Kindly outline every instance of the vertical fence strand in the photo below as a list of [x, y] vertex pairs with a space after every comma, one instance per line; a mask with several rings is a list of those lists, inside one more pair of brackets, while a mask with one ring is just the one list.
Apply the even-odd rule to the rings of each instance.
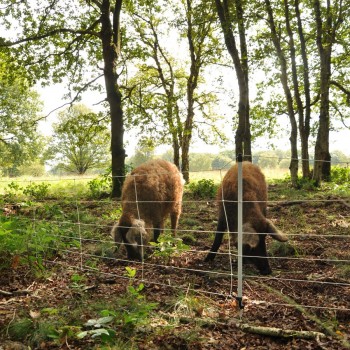
[[242, 156], [241, 154], [237, 156], [238, 170], [238, 204], [237, 202], [238, 208], [238, 223], [237, 227], [238, 235], [237, 245], [238, 249], [238, 262], [237, 285], [237, 300], [241, 311], [243, 308], [242, 298], [243, 296], [243, 240], [243, 234], [242, 230], [243, 222], [243, 202], [242, 204], [243, 191]]

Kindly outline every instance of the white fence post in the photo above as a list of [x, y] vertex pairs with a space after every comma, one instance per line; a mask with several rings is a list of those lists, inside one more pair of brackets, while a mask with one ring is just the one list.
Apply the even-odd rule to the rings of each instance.
[[243, 196], [243, 183], [242, 156], [240, 153], [237, 157], [238, 171], [238, 196], [237, 201], [238, 211], [237, 216], [238, 214], [237, 223], [237, 233], [238, 237], [237, 238], [238, 260], [238, 270], [237, 279], [238, 277], [237, 286], [237, 297], [236, 297], [240, 310], [244, 309], [243, 308], [242, 296], [243, 290], [243, 234], [242, 230], [243, 222], [243, 204], [242, 200]]

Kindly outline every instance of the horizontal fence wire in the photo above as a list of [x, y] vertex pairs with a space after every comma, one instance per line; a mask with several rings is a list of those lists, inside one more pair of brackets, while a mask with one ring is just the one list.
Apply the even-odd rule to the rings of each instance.
[[[218, 296], [226, 299], [232, 297], [224, 292], [221, 293], [212, 291], [196, 289], [191, 287], [191, 283], [181, 286], [176, 284], [172, 284], [170, 279], [163, 278], [168, 282], [159, 282], [159, 280], [146, 280], [143, 278], [138, 278], [137, 275], [134, 279], [139, 282], [148, 283], [154, 285], [176, 289], [184, 291], [189, 291], [199, 293], [204, 295], [213, 296]], [[349, 307], [322, 306], [318, 305], [302, 304], [298, 303], [292, 304], [276, 302], [272, 302], [265, 300], [253, 300], [250, 304], [264, 304], [273, 306], [296, 307], [296, 306], [305, 308], [325, 310], [338, 311], [350, 311]], [[105, 272], [87, 265], [83, 265], [81, 270], [88, 272], [98, 273], [105, 276], [124, 280], [128, 280], [131, 278], [122, 274], [118, 274], [111, 272]], [[293, 280], [284, 279], [268, 277], [255, 276], [255, 278], [262, 280], [290, 281], [294, 282], [298, 280]], [[58, 261], [46, 260], [44, 261], [49, 265], [61, 265], [64, 267], [67, 265], [63, 263]], [[340, 286], [349, 286], [349, 284], [346, 284], [318, 281], [318, 283], [323, 284], [328, 284]], [[229, 274], [219, 273], [223, 277], [229, 277]], [[157, 265], [160, 267], [168, 267], [170, 266], [164, 265]], [[119, 260], [125, 262], [130, 262], [127, 260]], [[201, 271], [195, 270], [191, 270], [194, 272], [199, 272]], [[300, 282], [305, 282], [305, 280], [299, 280]], [[232, 276], [237, 277], [237, 274]], [[69, 266], [73, 268], [75, 266]], [[207, 271], [213, 273], [215, 272]]]
[[[192, 234], [195, 240], [200, 236], [202, 240], [207, 242], [204, 247], [191, 246], [177, 257], [166, 262], [159, 258], [151, 258], [158, 248], [141, 242], [142, 249], [148, 252], [148, 257], [141, 261], [131, 261], [126, 258], [125, 249], [126, 243], [118, 244], [114, 243], [110, 233], [121, 214], [121, 200], [85, 200], [73, 195], [63, 213], [64, 219], [42, 218], [39, 212], [47, 202], [43, 200], [28, 204], [7, 201], [3, 206], [20, 205], [18, 212], [25, 211], [24, 217], [33, 228], [37, 239], [40, 244], [40, 225], [49, 224], [52, 231], [48, 234], [52, 239], [61, 243], [56, 247], [43, 242], [41, 248], [53, 255], [58, 252], [71, 258], [66, 260], [44, 258], [44, 264], [79, 269], [88, 273], [94, 273], [113, 278], [127, 280], [123, 268], [129, 264], [142, 272], [140, 277], [136, 275], [135, 280], [142, 282], [183, 291], [191, 291], [212, 297], [233, 298], [237, 275], [234, 269], [238, 255], [235, 249], [223, 244], [217, 254], [221, 260], [219, 269], [215, 267], [215, 259], [211, 266], [203, 262], [215, 233], [217, 216], [217, 205], [215, 199], [198, 199], [188, 198], [185, 193], [182, 203], [182, 214], [177, 232], [180, 238]], [[300, 286], [309, 286], [318, 285], [333, 288], [344, 288], [350, 292], [350, 280], [338, 277], [312, 273], [308, 276], [303, 275], [302, 265], [299, 271], [286, 271], [279, 267], [277, 275], [263, 276], [254, 272], [245, 273], [245, 266], [243, 269], [245, 286], [250, 283], [276, 283]], [[331, 239], [335, 246], [341, 246], [345, 242], [349, 245], [350, 230], [345, 231], [350, 225], [349, 210], [335, 219], [344, 220], [341, 233], [331, 232], [318, 232], [319, 226], [311, 228], [316, 232], [292, 232], [298, 230], [298, 221], [293, 229], [285, 233], [291, 240], [302, 243], [308, 241], [317, 248], [319, 244]], [[339, 256], [317, 256], [312, 254], [292, 256], [284, 255], [267, 257], [274, 262], [342, 265], [350, 263], [349, 253], [342, 256], [338, 251]], [[272, 207], [284, 205], [299, 207], [303, 204], [313, 206], [317, 203], [328, 205], [350, 205], [349, 200], [342, 198], [309, 198], [301, 196], [297, 199], [268, 199], [269, 219], [273, 214]], [[267, 305], [291, 307], [300, 306], [304, 308], [334, 311], [350, 311], [350, 306], [336, 299], [332, 305], [328, 300], [328, 305], [317, 305], [306, 300], [293, 304], [267, 300], [257, 300], [250, 298], [246, 303], [262, 303]], [[181, 221], [188, 209], [191, 213], [204, 208], [212, 210], [211, 222], [204, 227], [192, 228], [182, 228], [185, 223]], [[109, 212], [104, 214], [106, 223], [96, 222], [83, 222], [90, 205], [94, 208], [115, 207], [113, 218], [108, 218]], [[222, 288], [212, 288], [196, 286], [192, 282], [193, 275], [201, 278], [227, 279], [228, 283], [224, 284]], [[38, 179], [23, 180], [11, 179], [12, 182], [28, 183], [64, 181], [69, 182], [76, 186], [82, 181], [92, 180], [97, 177], [73, 178], [63, 178], [57, 179]], [[111, 255], [102, 255], [90, 250], [92, 246], [97, 247], [107, 245], [118, 250]], [[95, 268], [86, 264], [92, 259], [106, 265], [102, 268], [99, 264]], [[155, 205], [153, 201], [137, 199], [136, 204], [144, 204]], [[350, 162], [337, 162], [337, 165], [349, 167]], [[221, 169], [219, 177], [219, 183], [227, 170]], [[329, 220], [316, 212], [314, 215], [320, 215], [320, 220]], [[280, 219], [277, 214], [274, 222], [278, 225]], [[70, 219], [65, 218], [74, 212], [75, 216]], [[8, 183], [9, 180], [0, 179], [0, 183]], [[223, 199], [228, 203], [233, 203], [238, 201]], [[47, 201], [54, 204], [55, 198]], [[65, 232], [69, 227], [71, 235]], [[61, 228], [65, 234], [58, 233]], [[176, 274], [176, 279], [173, 279], [172, 273]], [[191, 258], [195, 263], [191, 267]], [[299, 273], [303, 278], [295, 277]], [[227, 232], [224, 237], [230, 237]], [[301, 219], [303, 212], [297, 219]], [[186, 265], [182, 260], [186, 258]], [[259, 156], [259, 158], [272, 158]], [[276, 157], [280, 160], [284, 158]]]

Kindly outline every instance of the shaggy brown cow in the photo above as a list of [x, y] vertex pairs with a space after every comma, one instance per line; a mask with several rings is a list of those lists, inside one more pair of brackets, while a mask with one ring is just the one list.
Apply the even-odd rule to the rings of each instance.
[[122, 190], [122, 215], [118, 223], [113, 228], [111, 233], [116, 243], [124, 243], [127, 251], [128, 258], [142, 260], [143, 258], [143, 247], [153, 238], [155, 242], [164, 228], [166, 218], [170, 213], [171, 227], [175, 234], [181, 212], [183, 189], [184, 181], [182, 175], [175, 165], [164, 160], [159, 159], [149, 161], [134, 169], [131, 173], [125, 180]]
[[[267, 196], [267, 185], [264, 176], [259, 167], [249, 162], [242, 162], [243, 182], [243, 248], [244, 262], [252, 262], [258, 269], [260, 273], [266, 275], [272, 273], [267, 256], [266, 245], [266, 235], [269, 234], [278, 241], [284, 242], [289, 239], [275, 227], [271, 221], [266, 218]], [[238, 198], [238, 187], [237, 183], [238, 175], [238, 164], [234, 164], [226, 174], [218, 191], [219, 216], [215, 239], [211, 249], [205, 260], [206, 262], [214, 259], [219, 248], [222, 242], [223, 236], [227, 229], [232, 234], [234, 243], [237, 247], [237, 229], [238, 224], [237, 220], [238, 210], [237, 202]]]

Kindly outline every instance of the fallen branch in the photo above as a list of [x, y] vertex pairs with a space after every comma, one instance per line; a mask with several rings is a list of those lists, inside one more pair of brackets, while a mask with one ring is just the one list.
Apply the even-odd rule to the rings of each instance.
[[304, 339], [318, 339], [326, 337], [324, 333], [313, 331], [301, 331], [285, 329], [270, 327], [254, 326], [246, 324], [239, 324], [237, 325], [242, 331], [262, 335], [276, 337], [288, 338], [292, 337]]
[[88, 291], [93, 290], [98, 288], [98, 286], [96, 285], [90, 285], [92, 286], [87, 286], [81, 289], [85, 292], [86, 291]]
[[[291, 201], [286, 201], [274, 203], [269, 204], [269, 210], [275, 211], [273, 210], [279, 210], [281, 206], [282, 207], [305, 204], [308, 202], [305, 200], [289, 200]], [[321, 205], [324, 205], [322, 202]]]
[[13, 293], [1, 290], [0, 289], [0, 294], [3, 295], [8, 296], [12, 296], [13, 294]]
[[[323, 333], [315, 331], [301, 331], [285, 329], [271, 327], [255, 326], [244, 323], [239, 323], [237, 319], [234, 323], [236, 327], [245, 332], [261, 335], [274, 337], [287, 338], [296, 338], [314, 340], [314, 339], [318, 341], [327, 336]], [[182, 315], [180, 316], [163, 312], [160, 312], [161, 316], [168, 320], [172, 320], [177, 319], [179, 323], [184, 324], [189, 324], [195, 322], [204, 326], [209, 326], [221, 324], [222, 325], [227, 325], [227, 322], [220, 322], [219, 320], [208, 317], [198, 317], [200, 318], [194, 316], [188, 317]]]
[[264, 283], [260, 282], [259, 281], [259, 286], [261, 286], [268, 290], [270, 292], [275, 294], [286, 301], [289, 305], [293, 307], [300, 312], [306, 317], [316, 323], [326, 334], [327, 335], [335, 338], [341, 342], [345, 349], [350, 349], [350, 345], [349, 341], [341, 336], [335, 331], [330, 327], [326, 325], [326, 323], [321, 320], [315, 315], [307, 311], [303, 306], [298, 304], [290, 297], [271, 287]]
[[203, 317], [189, 316], [179, 315], [175, 313], [159, 312], [159, 313], [162, 317], [168, 321], [174, 322], [176, 319], [178, 323], [183, 324], [187, 324], [196, 323], [202, 325], [200, 326], [204, 326], [223, 325], [227, 325], [227, 323], [221, 322], [218, 320], [213, 318], [207, 317]]
[[115, 284], [117, 283], [116, 279], [111, 277], [112, 278], [99, 278], [97, 279], [99, 283], [104, 284]]
[[[331, 196], [333, 197], [324, 198], [324, 199], [320, 198], [313, 201], [313, 205], [314, 207], [319, 206], [326, 206], [338, 202], [345, 206], [345, 207], [350, 208], [350, 204], [345, 200], [339, 197], [335, 197]], [[277, 211], [282, 207], [286, 207], [296, 205], [305, 205], [311, 202], [307, 200], [290, 200], [288, 201], [283, 201], [269, 204], [269, 210], [273, 211]]]
[[0, 295], [9, 296], [28, 295], [27, 294], [31, 293], [30, 291], [26, 290], [19, 290], [11, 292], [6, 291], [2, 290], [0, 290]]
[[350, 208], [350, 204], [345, 201], [344, 199], [337, 197], [337, 200], [345, 206], [345, 207]]

